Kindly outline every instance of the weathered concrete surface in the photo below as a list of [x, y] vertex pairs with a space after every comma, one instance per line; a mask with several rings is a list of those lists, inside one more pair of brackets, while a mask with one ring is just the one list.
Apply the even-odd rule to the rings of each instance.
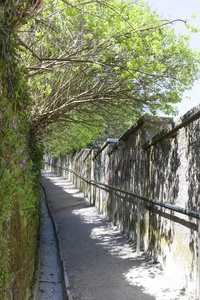
[[56, 224], [62, 258], [66, 275], [69, 279], [69, 287], [74, 300], [156, 300], [195, 299], [192, 294], [186, 296], [182, 283], [177, 276], [177, 281], [171, 280], [171, 273], [176, 270], [171, 269], [168, 273], [163, 272], [159, 264], [154, 264], [144, 256], [136, 253], [133, 245], [128, 242], [127, 239], [100, 214], [95, 207], [87, 205], [89, 204], [80, 192], [66, 179], [49, 172], [45, 172], [43, 178], [43, 185], [47, 195], [47, 199]]
[[[155, 200], [198, 212], [200, 208], [200, 153], [199, 149], [200, 133], [200, 104], [187, 113], [177, 121], [168, 123], [167, 118], [153, 118], [149, 116], [143, 116], [115, 143], [109, 139], [104, 143], [100, 149], [83, 149], [77, 152], [64, 155], [56, 158], [46, 157], [46, 161], [50, 166], [50, 170], [71, 179], [75, 186], [84, 193], [97, 208], [101, 212], [114, 224], [130, 237], [132, 241], [138, 241], [136, 246], [151, 255], [155, 262], [160, 262], [164, 268], [171, 270], [176, 267], [176, 272], [172, 273], [174, 280], [181, 277], [187, 290], [199, 294], [199, 261], [200, 256], [197, 220], [193, 218], [168, 209], [161, 208], [155, 205], [147, 205], [146, 201], [141, 201], [139, 206], [137, 197], [128, 196], [123, 193], [113, 192], [109, 189], [88, 184], [72, 172], [68, 172], [66, 168], [70, 168], [80, 175], [93, 180], [142, 195]], [[164, 130], [158, 133], [158, 126], [164, 126]], [[140, 216], [140, 222], [138, 222], [138, 215]], [[141, 225], [138, 231], [138, 223]]]
[[48, 211], [47, 206], [44, 199], [42, 202], [42, 216], [41, 233], [40, 256], [40, 265], [39, 278], [38, 289], [37, 300], [60, 300], [64, 299], [63, 294], [62, 288], [61, 265], [58, 256], [58, 252], [56, 239], [55, 235], [52, 221]]

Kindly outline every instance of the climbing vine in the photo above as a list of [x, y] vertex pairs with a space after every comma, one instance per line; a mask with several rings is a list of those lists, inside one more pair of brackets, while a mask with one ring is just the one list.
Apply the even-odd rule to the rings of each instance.
[[[171, 22], [160, 20], [156, 14], [149, 11], [142, 1], [136, 1], [140, 6], [130, 1], [46, 1], [47, 7], [41, 12], [45, 0], [0, 0], [0, 187], [0, 299], [24, 299], [33, 273], [39, 216], [40, 180], [40, 172], [42, 165], [42, 150], [37, 137], [46, 138], [47, 149], [60, 152], [60, 140], [66, 134], [69, 145], [76, 136], [76, 142], [66, 150], [76, 149], [81, 140], [90, 139], [90, 134], [86, 131], [92, 126], [96, 127], [91, 134], [96, 137], [101, 129], [105, 129], [110, 124], [120, 124], [122, 119], [127, 122], [127, 115], [137, 117], [147, 111], [151, 114], [156, 114], [160, 110], [170, 113], [174, 111], [172, 104], [180, 101], [182, 92], [190, 87], [199, 74], [199, 56], [187, 47], [189, 38], [175, 37]], [[48, 139], [49, 130], [57, 131], [58, 142], [54, 143]], [[62, 125], [68, 123], [68, 128], [64, 131]], [[59, 126], [53, 126], [59, 121]]]
[[42, 161], [42, 152], [36, 140], [33, 140], [29, 133], [29, 125], [26, 112], [32, 102], [28, 92], [26, 79], [22, 71], [23, 65], [20, 59], [21, 46], [15, 31], [15, 26], [19, 26], [21, 21], [20, 17], [21, 11], [16, 9], [18, 1], [6, 1], [0, 7], [0, 21], [1, 25], [0, 32], [0, 187], [1, 185], [0, 194], [0, 299], [24, 299], [27, 295], [27, 287], [30, 287], [34, 269], [34, 263], [39, 220], [39, 204], [40, 192], [39, 188], [40, 172]]

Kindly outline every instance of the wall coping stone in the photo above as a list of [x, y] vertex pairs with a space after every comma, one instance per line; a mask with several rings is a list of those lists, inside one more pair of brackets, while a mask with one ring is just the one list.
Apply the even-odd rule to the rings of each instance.
[[[129, 135], [138, 130], [144, 124], [149, 124], [154, 123], [152, 124], [162, 125], [169, 126], [169, 124], [173, 122], [173, 119], [172, 119], [168, 117], [158, 117], [158, 118], [147, 115], [143, 115], [136, 123], [134, 123], [132, 127], [128, 129], [122, 137], [120, 137], [119, 141], [123, 141], [127, 139], [129, 136]], [[117, 146], [117, 142], [109, 152], [108, 155], [111, 155], [114, 150], [115, 150]]]
[[93, 160], [96, 159], [97, 156], [109, 145], [115, 144], [113, 145], [117, 144], [118, 140], [119, 139], [109, 138], [108, 138], [97, 152], [94, 156], [93, 159]]
[[84, 163], [86, 160], [92, 152], [94, 150], [98, 151], [99, 149], [99, 147], [92, 147], [88, 153], [87, 154], [83, 161]]
[[143, 145], [143, 149], [146, 149], [150, 147], [167, 136], [171, 136], [173, 137], [180, 128], [184, 127], [196, 119], [200, 118], [200, 104], [194, 107], [185, 114], [178, 119], [177, 121], [170, 124], [169, 127], [163, 130]]
[[76, 155], [78, 156], [74, 159], [79, 160], [82, 155], [87, 151], [90, 151], [90, 149], [83, 149]]

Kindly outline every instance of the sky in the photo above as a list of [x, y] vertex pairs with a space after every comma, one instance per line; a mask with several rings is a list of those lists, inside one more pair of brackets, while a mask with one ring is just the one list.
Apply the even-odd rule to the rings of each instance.
[[[162, 16], [165, 18], [172, 20], [175, 19], [183, 19], [188, 16], [188, 22], [200, 27], [200, 0], [146, 0], [148, 4]], [[195, 83], [193, 88], [189, 91], [184, 94], [182, 102], [177, 105], [179, 112], [178, 116], [173, 119], [176, 119], [184, 114], [192, 108], [200, 103], [200, 80]], [[190, 47], [197, 50], [200, 50], [200, 32], [192, 35], [191, 34]], [[175, 24], [175, 29], [177, 33], [181, 31], [181, 32], [185, 33], [185, 27], [179, 23]], [[192, 18], [191, 15], [195, 13], [195, 18]], [[187, 95], [192, 99], [186, 99]]]

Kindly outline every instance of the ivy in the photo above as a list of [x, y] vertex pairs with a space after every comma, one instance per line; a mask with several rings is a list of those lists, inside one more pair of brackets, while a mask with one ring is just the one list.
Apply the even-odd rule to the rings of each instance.
[[22, 12], [24, 8], [17, 6], [20, 1], [6, 1], [0, 7], [0, 19], [1, 23], [0, 34], [0, 142], [0, 248], [0, 299], [10, 299], [11, 295], [15, 295], [15, 299], [24, 299], [27, 288], [33, 275], [37, 233], [39, 221], [39, 210], [40, 190], [39, 184], [42, 159], [41, 150], [35, 152], [35, 148], [38, 147], [36, 140], [33, 146], [29, 132], [29, 122], [27, 116], [27, 112], [32, 102], [28, 91], [27, 82], [23, 72], [23, 63], [21, 59], [21, 46], [14, 28], [22, 21], [19, 16]]

